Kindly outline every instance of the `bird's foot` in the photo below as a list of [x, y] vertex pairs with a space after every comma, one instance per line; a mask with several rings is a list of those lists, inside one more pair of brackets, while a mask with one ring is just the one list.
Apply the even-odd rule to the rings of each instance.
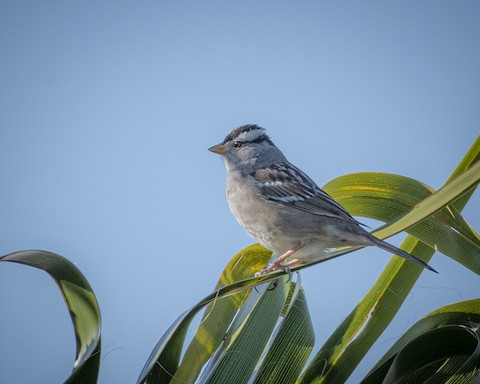
[[255, 272], [255, 277], [259, 277], [275, 271], [280, 270], [288, 274], [289, 280], [290, 282], [292, 278], [292, 276], [291, 267], [299, 264], [302, 262], [298, 259], [294, 259], [286, 263], [281, 262], [285, 259], [279, 260], [281, 258], [277, 259], [259, 272]]

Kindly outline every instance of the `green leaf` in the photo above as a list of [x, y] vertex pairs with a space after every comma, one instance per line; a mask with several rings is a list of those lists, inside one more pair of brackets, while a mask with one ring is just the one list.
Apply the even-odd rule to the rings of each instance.
[[287, 312], [274, 337], [271, 345], [254, 380], [254, 384], [283, 384], [294, 383], [299, 376], [313, 348], [315, 340], [314, 332], [306, 300], [303, 289], [298, 282], [294, 287], [294, 294], [288, 305]]
[[76, 339], [76, 358], [71, 376], [64, 383], [96, 383], [98, 375], [100, 360], [100, 344], [101, 319], [99, 307], [91, 286], [80, 271], [70, 261], [59, 255], [50, 252], [38, 250], [29, 250], [9, 254], [0, 258], [1, 262], [14, 262], [34, 267], [45, 271], [51, 276], [59, 288], [68, 308], [74, 327]]
[[[461, 326], [446, 326], [431, 330], [421, 335], [406, 345], [398, 354], [393, 361], [383, 381], [385, 383], [397, 383], [422, 382], [428, 378], [430, 382], [448, 358], [461, 357], [472, 355], [478, 347], [479, 343], [478, 336], [468, 328]], [[446, 377], [442, 374], [442, 384], [446, 381]]]
[[167, 331], [159, 341], [150, 355], [144, 367], [141, 372], [137, 383], [157, 384], [170, 382], [178, 366], [185, 337], [191, 322], [202, 306], [196, 306], [182, 314]]
[[[412, 179], [396, 175], [377, 173], [365, 173], [340, 177], [330, 182], [326, 187], [329, 193], [353, 215], [364, 216], [390, 223], [382, 229], [372, 232], [378, 237], [385, 238], [394, 234], [403, 229], [434, 249], [438, 250], [464, 265], [476, 273], [480, 275], [480, 258], [474, 256], [480, 253], [480, 239], [476, 233], [465, 221], [455, 207], [447, 207], [429, 216], [423, 217], [431, 212], [416, 211], [415, 207], [422, 205], [425, 200], [429, 200], [436, 195], [424, 184]], [[415, 217], [418, 223], [410, 227], [398, 226], [399, 222], [407, 223], [403, 220], [395, 221], [399, 216], [408, 217]], [[412, 223], [409, 218], [408, 223]]]
[[[477, 328], [480, 324], [480, 299], [475, 299], [449, 305], [436, 310], [430, 313], [416, 323], [399, 339], [372, 369], [362, 382], [362, 384], [372, 384], [382, 382], [397, 357], [400, 353], [404, 354], [407, 347], [413, 342], [428, 334], [435, 338], [437, 334], [431, 331], [447, 327], [459, 326], [471, 328]], [[429, 373], [432, 380], [436, 377], [440, 380], [437, 382], [446, 383], [448, 377], [471, 377], [477, 374], [480, 367], [480, 344], [477, 339], [476, 347], [472, 349], [469, 347], [463, 351], [464, 357], [460, 359], [450, 360], [434, 373]], [[452, 343], [456, 342], [455, 337], [451, 336], [452, 340], [447, 340], [443, 343]], [[430, 357], [434, 356], [434, 352], [430, 352], [426, 355]], [[433, 345], [437, 341], [433, 341], [429, 344]], [[424, 359], [419, 357], [416, 360]], [[417, 349], [422, 350], [421, 346]], [[467, 347], [466, 343], [463, 347]]]
[[255, 367], [276, 325], [284, 305], [290, 283], [284, 284], [280, 283], [274, 288], [268, 289], [264, 289], [259, 298], [252, 296], [251, 304], [247, 301], [245, 304], [246, 310], [245, 316], [240, 316], [239, 324], [232, 325], [232, 331], [227, 333], [225, 341], [226, 348], [219, 350], [220, 356], [214, 360], [214, 366], [207, 371], [205, 383], [210, 384], [218, 384], [229, 383], [234, 384], [247, 383], [252, 374]]
[[[258, 285], [277, 278], [281, 273], [272, 274], [268, 276], [245, 278], [253, 275], [263, 267], [271, 256], [271, 252], [257, 245], [252, 245], [239, 252], [231, 261], [225, 269], [217, 285], [217, 289], [179, 317], [159, 341], [147, 361], [141, 373], [137, 383], [167, 383], [173, 378], [172, 383], [177, 382], [194, 381], [201, 369], [211, 356], [221, 341], [234, 315], [245, 300], [245, 292]], [[186, 352], [179, 367], [175, 362], [178, 362], [186, 333], [193, 318], [208, 304], [212, 304], [206, 310], [200, 326]], [[169, 354], [173, 356], [167, 371], [165, 362]], [[239, 292], [241, 296], [233, 296]], [[161, 371], [166, 373], [160, 375]]]
[[431, 215], [453, 202], [478, 184], [480, 180], [480, 162], [477, 162], [453, 179], [449, 181], [439, 190], [435, 192], [415, 205], [412, 210], [383, 229], [376, 232], [378, 236], [385, 238], [411, 227], [418, 222], [418, 217], [426, 217]]
[[[422, 271], [421, 267], [400, 258], [394, 258], [389, 263], [381, 275], [364, 298], [328, 339], [314, 358], [300, 380], [301, 383], [344, 383], [374, 342], [387, 326], [396, 313], [411, 289], [411, 287]], [[424, 260], [434, 252], [425, 245], [412, 239], [406, 239], [401, 247], [415, 256], [423, 256]]]
[[[207, 306], [200, 325], [192, 341], [186, 350], [185, 355], [172, 383], [181, 382], [186, 378], [196, 378], [202, 368], [217, 348], [222, 341], [226, 331], [237, 311], [245, 301], [250, 290], [245, 291], [222, 299], [217, 300]], [[271, 257], [271, 252], [258, 245], [253, 245], [244, 249], [234, 256], [224, 270], [216, 286], [216, 290], [226, 286], [236, 281], [242, 280], [252, 276], [258, 271], [262, 269]]]
[[[211, 380], [221, 382], [226, 377], [231, 377], [229, 360], [235, 355], [248, 356], [249, 363], [242, 364], [241, 375], [235, 374], [236, 380], [246, 379], [252, 372], [270, 337], [271, 333], [286, 305], [287, 290], [291, 283], [286, 284], [276, 283], [277, 287], [271, 291], [266, 290], [266, 286], [261, 286], [250, 292], [251, 288], [272, 280], [276, 280], [285, 273], [278, 272], [265, 276], [249, 278], [238, 281], [234, 280], [251, 276], [262, 268], [271, 256], [272, 253], [257, 245], [246, 248], [234, 257], [226, 268], [217, 286], [217, 290], [179, 317], [158, 343], [151, 355], [140, 376], [138, 383], [194, 382], [199, 372], [208, 360], [201, 381]], [[176, 356], [180, 356], [180, 348], [173, 348], [173, 343], [183, 344], [183, 339], [194, 316], [208, 304], [201, 322], [191, 343], [187, 348], [179, 368], [175, 371], [175, 366], [160, 379], [154, 372], [164, 371], [164, 359], [171, 349], [175, 349]], [[302, 295], [298, 291], [292, 297], [288, 296], [291, 304], [286, 311], [284, 322], [291, 324], [296, 312], [303, 308], [304, 322], [310, 325], [300, 332], [299, 340], [304, 340], [304, 344], [308, 344], [305, 339], [313, 338], [310, 321]], [[298, 361], [306, 359], [308, 348], [312, 349], [313, 341], [311, 346], [306, 346], [299, 342], [298, 348], [304, 349]], [[285, 329], [278, 334], [284, 335]], [[170, 382], [171, 374], [175, 376]], [[192, 369], [188, 369], [193, 365], [197, 365]], [[228, 302], [226, 306], [221, 305]]]
[[[393, 318], [407, 296], [422, 271], [421, 267], [394, 256], [381, 275], [364, 298], [324, 344], [300, 379], [300, 383], [344, 383]], [[406, 213], [411, 205], [397, 202], [407, 201], [412, 198], [417, 200], [412, 204], [417, 204], [427, 197], [420, 197], [431, 192], [429, 188], [418, 182], [405, 180], [405, 184], [396, 191], [393, 187], [389, 188], [386, 182], [378, 184], [378, 180], [372, 179], [368, 184], [363, 181], [352, 183], [353, 174], [345, 183], [346, 178], [334, 181], [327, 186], [326, 190], [352, 213], [368, 216], [388, 222]], [[444, 204], [449, 202], [459, 213], [468, 200], [464, 196], [471, 196], [474, 183], [470, 177], [477, 178], [478, 166], [474, 167], [474, 171], [467, 174], [469, 182], [465, 184], [465, 189], [462, 194], [461, 188], [453, 176], [459, 177], [479, 159], [480, 140], [477, 140], [462, 161], [462, 166], [457, 168], [448, 183], [454, 183], [451, 190], [438, 195]], [[415, 220], [405, 219], [402, 226], [395, 225], [395, 230], [383, 229], [383, 235], [390, 235], [405, 229], [414, 222], [418, 223], [427, 218], [423, 215], [435, 212], [432, 223], [443, 223], [446, 214], [452, 217], [447, 220], [459, 220], [455, 215], [451, 215], [448, 209], [438, 211], [442, 206], [430, 202], [427, 207], [413, 213]], [[434, 249], [408, 235], [401, 248], [428, 263]], [[467, 252], [474, 249], [475, 232], [468, 234], [461, 234], [473, 244], [468, 244], [465, 263], [478, 272], [478, 254]], [[450, 229], [449, 232], [455, 240], [435, 238], [435, 241], [443, 241], [442, 247], [451, 247], [462, 253], [463, 243], [455, 237], [456, 230]], [[418, 238], [427, 239], [431, 236], [426, 228], [419, 228]], [[355, 175], [361, 179], [365, 175]], [[450, 254], [454, 259], [457, 255]], [[462, 222], [456, 227], [462, 227]]]
[[381, 173], [366, 173], [343, 176], [328, 183], [324, 188], [328, 192], [353, 215], [370, 217], [389, 223], [374, 232], [376, 236], [383, 239], [405, 230], [432, 247], [451, 257], [476, 273], [480, 275], [480, 260], [477, 256], [480, 250], [480, 237], [459, 214], [474, 191], [480, 179], [480, 138], [479, 136], [462, 161], [449, 178], [443, 188], [436, 192], [431, 188], [415, 180], [401, 176]]

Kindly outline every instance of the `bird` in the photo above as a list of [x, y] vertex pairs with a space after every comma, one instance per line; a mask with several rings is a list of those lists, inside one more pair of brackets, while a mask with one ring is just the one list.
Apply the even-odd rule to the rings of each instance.
[[255, 241], [279, 257], [255, 275], [263, 275], [278, 270], [289, 272], [292, 267], [322, 259], [329, 249], [347, 246], [375, 246], [418, 264], [431, 271], [439, 273], [426, 263], [405, 251], [374, 236], [304, 172], [289, 162], [267, 134], [265, 129], [255, 124], [246, 124], [231, 130], [222, 142], [209, 148], [211, 152], [221, 155], [226, 165], [227, 179], [226, 193], [230, 209], [239, 223]]

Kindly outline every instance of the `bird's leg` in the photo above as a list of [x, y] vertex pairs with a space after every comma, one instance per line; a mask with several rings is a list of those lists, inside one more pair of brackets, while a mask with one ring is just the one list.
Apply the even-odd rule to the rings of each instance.
[[277, 258], [271, 264], [266, 267], [261, 271], [256, 273], [255, 276], [261, 276], [279, 269], [286, 271], [290, 275], [290, 266], [298, 264], [301, 262], [299, 259], [294, 259], [286, 263], [282, 263], [285, 260], [302, 247], [307, 243], [303, 242], [298, 245]]
[[294, 259], [286, 263], [282, 263], [278, 266], [283, 269], [288, 269], [292, 266], [293, 266], [301, 264], [301, 260], [299, 259]]

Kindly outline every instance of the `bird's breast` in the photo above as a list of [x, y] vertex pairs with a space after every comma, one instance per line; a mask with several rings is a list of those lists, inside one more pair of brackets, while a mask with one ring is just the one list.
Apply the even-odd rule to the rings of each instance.
[[228, 178], [227, 185], [227, 196], [230, 208], [239, 223], [255, 240], [266, 248], [275, 252], [284, 252], [294, 247], [299, 240], [285, 235], [282, 223], [281, 211], [279, 211], [276, 203], [268, 201], [261, 197], [260, 190], [252, 177], [238, 174], [233, 174]]

